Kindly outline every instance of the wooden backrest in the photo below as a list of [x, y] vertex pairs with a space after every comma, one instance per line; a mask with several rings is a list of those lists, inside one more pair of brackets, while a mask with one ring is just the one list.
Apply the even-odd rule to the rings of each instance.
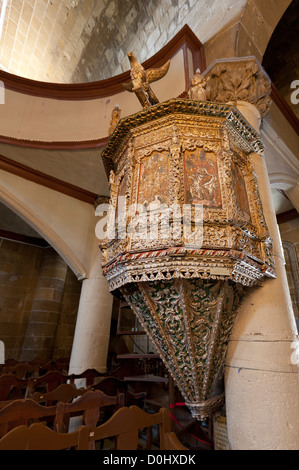
[[65, 403], [59, 402], [57, 405], [57, 412], [55, 420], [55, 428], [60, 432], [67, 432], [69, 420], [72, 417], [81, 415], [83, 418], [84, 424], [92, 428], [96, 428], [100, 415], [101, 408], [113, 405], [114, 407], [114, 411], [119, 408], [124, 406], [124, 397], [122, 393], [116, 396], [108, 396], [98, 390], [96, 391], [89, 391], [79, 398], [71, 403]]
[[30, 427], [23, 425], [15, 428], [0, 439], [0, 450], [63, 450], [73, 448], [80, 450], [88, 450], [88, 437], [89, 431], [86, 426], [80, 426], [77, 430], [70, 433], [59, 433], [50, 429], [42, 423], [34, 423]]
[[50, 417], [53, 418], [51, 422], [54, 422], [56, 414], [56, 406], [45, 406], [41, 405], [30, 399], [23, 400], [16, 400], [11, 403], [0, 410], [0, 437], [7, 433], [10, 429], [14, 428], [22, 424], [30, 425], [32, 421], [37, 420], [39, 421], [44, 420]]
[[9, 366], [5, 366], [3, 369], [3, 373], [8, 374], [13, 374], [17, 377], [21, 379], [25, 379], [30, 377], [35, 373], [37, 373], [39, 369], [39, 365], [32, 365], [27, 362], [22, 362], [17, 364]]
[[54, 401], [55, 402], [60, 402], [67, 403], [72, 401], [73, 399], [83, 395], [89, 391], [88, 387], [84, 389], [82, 388], [77, 388], [74, 384], [63, 383], [54, 390], [46, 393], [38, 392], [33, 393], [31, 399], [39, 403], [44, 403], [48, 406], [52, 405]]
[[164, 434], [164, 449], [162, 450], [188, 450], [188, 448], [183, 445], [180, 441], [177, 436], [174, 432], [169, 432]]
[[24, 379], [20, 379], [12, 374], [5, 374], [0, 376], [0, 401], [3, 401], [11, 399], [24, 398], [25, 396], [28, 383], [28, 380]]
[[152, 414], [148, 413], [136, 406], [129, 407], [124, 407], [115, 412], [111, 418], [106, 422], [99, 426], [95, 429], [90, 431], [89, 441], [94, 442], [109, 438], [115, 437], [115, 450], [137, 450], [138, 446], [138, 441], [139, 431], [157, 425], [159, 426], [160, 442], [160, 450], [165, 449], [164, 435], [170, 432], [170, 418], [169, 411], [165, 408], [161, 408], [159, 412]]
[[[45, 424], [39, 423], [31, 424], [29, 428], [27, 425], [21, 425], [6, 433], [0, 440], [0, 450], [58, 450], [67, 449], [75, 447], [79, 450], [95, 449], [95, 442], [109, 438], [115, 438], [115, 450], [138, 450], [138, 439], [139, 431], [154, 426], [159, 426], [160, 442], [160, 450], [188, 450], [179, 440], [174, 432], [170, 432], [170, 417], [168, 409], [162, 407], [159, 412], [152, 414], [146, 412], [135, 406], [131, 407], [124, 407], [115, 412], [109, 420], [100, 426], [93, 428], [84, 425], [79, 427], [76, 431], [64, 433], [49, 429]], [[36, 410], [31, 407], [31, 414], [37, 415]]]
[[70, 376], [63, 374], [58, 371], [50, 371], [42, 376], [28, 379], [27, 393], [26, 397], [30, 398], [37, 390], [43, 388], [42, 392], [49, 392], [55, 390], [61, 383], [66, 383], [70, 380]]
[[89, 386], [94, 384], [95, 379], [101, 377], [105, 375], [99, 372], [95, 369], [88, 369], [79, 374], [70, 374], [70, 383], [74, 383], [75, 380], [80, 379], [85, 379], [86, 381], [86, 386]]
[[91, 388], [93, 390], [100, 390], [106, 394], [107, 395], [117, 395], [117, 393], [124, 393], [126, 389], [126, 383], [125, 381], [113, 376], [108, 376], [110, 377], [102, 377], [97, 383], [92, 385]]
[[28, 434], [28, 426], [24, 425], [20, 425], [8, 432], [0, 438], [0, 450], [25, 450], [27, 446]]

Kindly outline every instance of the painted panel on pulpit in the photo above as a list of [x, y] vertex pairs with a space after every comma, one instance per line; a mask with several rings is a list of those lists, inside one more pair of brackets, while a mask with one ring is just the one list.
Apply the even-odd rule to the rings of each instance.
[[121, 179], [118, 189], [118, 195], [116, 205], [116, 210], [115, 215], [117, 220], [120, 216], [121, 218], [122, 213], [124, 210], [124, 205], [123, 207], [124, 201], [124, 200], [119, 198], [125, 198], [126, 194], [127, 182], [128, 178], [127, 177], [127, 173], [124, 173], [124, 175]]
[[242, 172], [241, 168], [236, 164], [232, 162], [231, 168], [233, 187], [239, 209], [242, 211], [242, 215], [248, 220], [250, 219], [250, 211], [247, 194], [245, 181]]
[[146, 205], [152, 202], [159, 201], [162, 203], [169, 204], [169, 158], [167, 152], [153, 152], [149, 157], [144, 157], [141, 161], [138, 194], [138, 203]]
[[215, 154], [211, 152], [206, 152], [202, 149], [198, 148], [193, 151], [186, 150], [184, 154], [185, 187], [185, 201], [189, 204], [201, 204], [206, 207], [213, 207], [218, 208], [222, 207], [220, 186], [218, 174], [217, 161]]

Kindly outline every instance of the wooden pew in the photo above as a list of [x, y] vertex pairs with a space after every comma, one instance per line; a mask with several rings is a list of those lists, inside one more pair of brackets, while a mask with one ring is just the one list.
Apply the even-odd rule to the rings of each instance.
[[125, 381], [113, 376], [108, 376], [100, 379], [96, 384], [91, 386], [91, 390], [99, 390], [103, 391], [107, 395], [111, 396], [123, 393], [125, 398], [124, 402], [126, 406], [136, 405], [141, 406], [148, 393], [144, 392], [135, 393], [127, 390], [129, 384]]
[[161, 408], [159, 412], [152, 414], [146, 412], [136, 406], [124, 407], [115, 412], [111, 418], [101, 425], [90, 431], [89, 436], [89, 441], [94, 443], [109, 438], [114, 438], [115, 446], [115, 450], [138, 450], [138, 445], [139, 431], [154, 426], [159, 426], [160, 450], [188, 450], [179, 441], [171, 431], [169, 410], [165, 408]]
[[79, 398], [71, 403], [65, 403], [59, 402], [57, 405], [57, 411], [55, 421], [55, 429], [60, 432], [67, 432], [70, 418], [78, 416], [82, 416], [84, 424], [92, 428], [96, 427], [100, 418], [102, 408], [109, 407], [113, 407], [110, 411], [110, 415], [119, 408], [124, 406], [124, 395], [120, 394], [116, 396], [108, 396], [99, 390], [97, 391], [89, 391]]
[[49, 406], [49, 407], [41, 405], [30, 399], [24, 399], [22, 400], [17, 400], [13, 401], [9, 404], [0, 410], [0, 436], [4, 435], [10, 430], [20, 425], [28, 425], [36, 421], [44, 421], [48, 422], [50, 426], [54, 425], [56, 414], [56, 406]]
[[63, 383], [56, 388], [52, 391], [44, 393], [38, 392], [33, 393], [31, 399], [39, 403], [49, 406], [59, 402], [67, 403], [73, 401], [73, 399], [83, 395], [91, 390], [88, 388], [77, 388], [74, 384]]
[[177, 435], [173, 432], [168, 432], [164, 434], [164, 439], [163, 437], [164, 443], [164, 449], [162, 450], [188, 450], [180, 441]]
[[59, 433], [50, 429], [44, 425], [39, 423], [34, 423], [29, 427], [24, 425], [16, 427], [0, 439], [0, 450], [66, 450], [70, 449], [81, 450], [88, 450], [88, 441], [89, 429], [85, 426], [80, 426], [77, 430], [70, 433]]
[[35, 423], [29, 426], [22, 425], [15, 428], [4, 435], [0, 440], [0, 450], [58, 450], [74, 448], [80, 450], [95, 449], [95, 442], [101, 440], [115, 437], [115, 450], [138, 450], [138, 434], [140, 430], [153, 426], [159, 426], [160, 444], [160, 450], [179, 450], [184, 451], [189, 450], [179, 440], [174, 432], [170, 432], [170, 422], [169, 411], [165, 408], [154, 414], [149, 414], [135, 406], [118, 409], [107, 422], [95, 428], [91, 428], [85, 425], [79, 427], [77, 430], [70, 433], [63, 433], [51, 430], [41, 423]]
[[105, 376], [100, 378], [96, 384], [92, 384], [91, 387], [92, 390], [99, 390], [103, 392], [107, 395], [117, 395], [117, 393], [123, 393], [127, 390], [127, 385], [125, 381], [113, 376]]
[[58, 402], [57, 404], [49, 406], [45, 406], [31, 399], [24, 399], [11, 401], [4, 407], [0, 409], [0, 436], [2, 436], [10, 430], [17, 426], [24, 424], [29, 425], [35, 421], [46, 422], [48, 426], [59, 432], [67, 432], [71, 418], [81, 416], [83, 423], [91, 428], [96, 427], [100, 419], [102, 409], [106, 407], [110, 407], [109, 418], [114, 411], [124, 405], [124, 397], [122, 393], [117, 396], [110, 397], [99, 391], [88, 391], [71, 403]]
[[38, 375], [39, 367], [39, 365], [32, 365], [27, 362], [22, 362], [14, 365], [7, 366], [7, 365], [4, 366], [2, 372], [4, 374], [12, 374], [21, 379], [26, 379], [34, 375]]
[[36, 391], [40, 391], [42, 393], [46, 393], [55, 390], [60, 384], [67, 383], [70, 379], [70, 375], [65, 375], [58, 371], [50, 371], [42, 376], [28, 379], [28, 385], [27, 387], [26, 398], [30, 398]]
[[85, 383], [87, 387], [91, 386], [95, 383], [95, 379], [97, 379], [106, 375], [104, 374], [99, 372], [95, 369], [88, 369], [79, 374], [70, 374], [70, 383], [74, 383], [76, 379], [77, 380], [81, 379], [85, 379]]
[[76, 379], [85, 379], [87, 387], [92, 385], [96, 377], [102, 377], [100, 373], [94, 369], [88, 369], [80, 374], [74, 374], [66, 375], [59, 371], [54, 370], [48, 372], [42, 376], [38, 377], [33, 377], [29, 379], [28, 384], [28, 388], [27, 397], [31, 397], [36, 390], [37, 392], [39, 388], [41, 392], [49, 392], [57, 388], [60, 384], [70, 382], [68, 383], [74, 384]]
[[14, 399], [18, 399], [25, 398], [27, 388], [28, 384], [28, 380], [24, 379], [18, 379], [15, 375], [11, 374], [5, 374], [0, 376], [0, 401], [5, 401]]

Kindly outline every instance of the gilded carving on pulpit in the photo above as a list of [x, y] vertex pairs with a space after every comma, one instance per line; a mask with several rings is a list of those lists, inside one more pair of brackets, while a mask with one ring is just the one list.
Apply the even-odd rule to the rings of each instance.
[[110, 135], [114, 130], [118, 123], [120, 119], [121, 111], [119, 107], [117, 106], [115, 106], [112, 112], [110, 124], [110, 126], [108, 131], [108, 135]]
[[206, 153], [203, 149], [198, 148], [194, 151], [190, 151], [186, 150], [184, 154], [185, 176], [185, 199], [187, 204], [201, 204], [205, 207], [221, 207], [221, 198], [219, 180], [217, 166], [217, 161], [214, 153], [210, 152]]
[[195, 75], [191, 78], [190, 83], [190, 88], [188, 92], [189, 99], [201, 101], [206, 101], [207, 99], [206, 85], [207, 83], [205, 77], [198, 71], [196, 71]]
[[250, 219], [250, 211], [245, 182], [243, 174], [241, 169], [236, 163], [232, 162], [231, 166], [232, 174], [232, 179], [233, 187], [237, 202], [239, 208], [243, 213], [244, 217], [248, 220]]
[[131, 81], [127, 83], [122, 83], [125, 89], [130, 92], [134, 92], [142, 105], [145, 108], [153, 105], [159, 103], [159, 101], [151, 87], [150, 84], [164, 77], [168, 71], [170, 64], [170, 59], [162, 66], [158, 68], [154, 68], [145, 70], [143, 66], [139, 63], [134, 53], [132, 51], [127, 54], [129, 59], [131, 68], [130, 73]]
[[152, 155], [142, 158], [140, 166], [139, 186], [138, 193], [138, 203], [143, 204], [146, 206], [152, 202], [159, 201], [163, 204], [169, 202], [169, 158], [167, 152], [154, 152]]
[[[110, 177], [110, 204], [114, 212], [118, 207], [117, 195], [124, 196], [127, 204], [135, 210], [133, 217], [129, 210], [117, 227], [123, 237], [114, 236], [103, 248], [103, 273], [113, 294], [122, 296], [131, 307], [153, 343], [181, 392], [186, 404], [195, 418], [203, 420], [225, 403], [223, 394], [214, 394], [216, 381], [223, 367], [227, 345], [238, 307], [248, 287], [260, 285], [265, 277], [275, 277], [275, 267], [271, 240], [263, 213], [252, 163], [252, 152], [263, 154], [263, 144], [258, 133], [253, 129], [234, 106], [191, 99], [174, 99], [152, 106], [121, 120], [109, 140], [102, 154], [107, 173]], [[170, 210], [161, 213], [160, 221], [149, 234], [152, 221], [157, 222], [157, 210], [151, 220], [151, 206], [156, 202]], [[141, 222], [135, 224], [136, 203], [146, 208]], [[132, 77], [132, 89], [138, 86], [138, 77]], [[140, 88], [145, 91], [145, 81]]]

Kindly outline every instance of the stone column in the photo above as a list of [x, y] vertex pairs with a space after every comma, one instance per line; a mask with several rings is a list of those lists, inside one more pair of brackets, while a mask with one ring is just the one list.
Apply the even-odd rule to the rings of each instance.
[[36, 289], [29, 320], [26, 331], [20, 361], [29, 361], [36, 358], [39, 358], [46, 361], [52, 358], [52, 354], [60, 311], [61, 302], [63, 293], [67, 270], [67, 266], [63, 259], [51, 247], [45, 250], [40, 270], [40, 274]]
[[107, 281], [102, 274], [101, 261], [101, 253], [99, 247], [99, 240], [95, 239], [93, 253], [92, 263], [87, 280], [83, 280], [78, 312], [75, 332], [71, 356], [69, 373], [79, 374], [92, 367], [102, 373], [106, 371], [107, 356], [110, 336], [110, 328], [112, 309], [113, 296], [110, 294]]
[[[295, 348], [299, 349], [298, 337], [286, 275], [282, 247], [270, 190], [270, 185], [264, 157], [254, 154], [252, 156], [265, 218], [273, 241], [277, 278], [265, 280], [263, 286], [249, 289], [239, 310], [230, 339], [226, 360], [225, 379], [226, 408], [229, 443], [232, 450], [294, 450], [299, 448], [299, 389], [298, 354], [296, 358]], [[269, 81], [254, 58], [233, 61], [225, 60], [215, 64], [215, 75], [212, 68], [208, 71], [210, 95], [214, 101], [234, 102], [247, 120], [258, 131], [262, 118], [269, 109]]]

